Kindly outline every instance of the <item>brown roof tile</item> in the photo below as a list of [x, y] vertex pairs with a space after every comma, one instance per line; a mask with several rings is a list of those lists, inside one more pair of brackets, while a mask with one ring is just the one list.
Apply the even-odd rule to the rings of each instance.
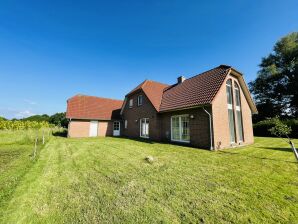
[[92, 96], [80, 95], [76, 95], [67, 100], [67, 108], [66, 117], [74, 119], [88, 119], [103, 120], [120, 119], [120, 112], [123, 101], [121, 100], [117, 100]]
[[185, 80], [183, 83], [174, 85], [164, 91], [159, 111], [161, 112], [171, 110], [186, 108], [201, 105], [210, 104], [221, 86], [229, 71], [231, 67], [226, 65], [222, 65], [193, 77]]
[[146, 80], [140, 84], [125, 96], [128, 96], [136, 92], [136, 91], [143, 90], [143, 91], [146, 95], [156, 110], [159, 111], [159, 109], [161, 102], [162, 97], [164, 89], [168, 87], [169, 87], [169, 85], [149, 80]]

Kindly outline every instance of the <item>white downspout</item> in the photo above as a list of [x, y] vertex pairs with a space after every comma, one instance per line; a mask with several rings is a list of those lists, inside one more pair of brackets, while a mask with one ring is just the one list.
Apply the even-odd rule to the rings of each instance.
[[212, 117], [210, 113], [203, 107], [203, 110], [208, 114], [209, 118], [210, 133], [210, 150], [213, 150], [214, 149], [213, 144], [213, 139], [212, 124]]

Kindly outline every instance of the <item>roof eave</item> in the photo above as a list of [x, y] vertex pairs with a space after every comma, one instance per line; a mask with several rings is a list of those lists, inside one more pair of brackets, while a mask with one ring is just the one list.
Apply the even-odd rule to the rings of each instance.
[[258, 111], [253, 99], [252, 98], [250, 93], [249, 90], [248, 85], [247, 87], [245, 80], [244, 82], [243, 74], [236, 70], [237, 69], [231, 68], [230, 73], [229, 71], [228, 75], [232, 73], [234, 75], [240, 79], [238, 79], [239, 83], [245, 88], [242, 88], [244, 94], [247, 100], [252, 112], [252, 114], [258, 114]]
[[207, 104], [202, 104], [188, 107], [184, 107], [172, 109], [159, 111], [159, 113], [163, 113], [172, 112], [184, 110], [199, 108], [207, 106], [211, 106], [211, 103], [205, 103]]

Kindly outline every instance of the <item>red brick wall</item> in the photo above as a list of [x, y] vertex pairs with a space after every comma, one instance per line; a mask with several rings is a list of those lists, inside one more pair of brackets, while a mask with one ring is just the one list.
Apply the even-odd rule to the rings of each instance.
[[[73, 120], [69, 122], [68, 132], [68, 136], [71, 137], [89, 137], [90, 123], [90, 121], [88, 120]], [[99, 121], [98, 124], [98, 136], [113, 136], [113, 121]]]
[[[162, 130], [161, 135], [163, 140], [170, 142], [171, 142], [171, 117], [175, 115], [181, 115], [185, 114], [192, 115], [195, 117], [192, 120], [190, 117], [190, 145], [201, 148], [210, 148], [210, 129], [209, 118], [207, 114], [203, 109], [203, 108], [195, 108], [193, 109], [183, 110], [179, 111], [163, 113], [161, 116], [162, 118]], [[209, 107], [204, 108], [211, 113], [211, 108]]]
[[113, 121], [99, 121], [98, 130], [98, 136], [113, 136]]
[[[143, 118], [149, 118], [149, 138], [153, 140], [160, 140], [160, 136], [161, 122], [159, 122], [159, 117], [155, 109], [143, 91], [139, 91], [129, 97], [128, 98], [122, 114], [123, 124], [124, 126], [124, 121], [127, 120], [127, 128], [126, 130], [123, 126], [123, 136], [132, 137], [132, 138], [136, 138], [140, 137], [140, 119]], [[137, 105], [137, 97], [140, 95], [144, 96], [143, 97], [143, 104], [140, 106]], [[133, 98], [133, 107], [129, 109], [129, 100]]]
[[[231, 147], [230, 140], [229, 131], [228, 110], [227, 105], [226, 82], [228, 79], [232, 79], [233, 83], [233, 88], [234, 108], [235, 105], [234, 82], [237, 82], [240, 88], [242, 115], [243, 124], [244, 142], [241, 144], [249, 144], [253, 143], [253, 135], [252, 122], [251, 111], [247, 101], [242, 91], [240, 84], [235, 76], [229, 75], [224, 82], [212, 103], [213, 121], [214, 134], [214, 138], [215, 148], [217, 149]], [[236, 135], [236, 142], [235, 146], [239, 144], [239, 135], [237, 127], [237, 123], [236, 116], [235, 115]]]
[[88, 121], [77, 121], [73, 120], [69, 122], [68, 131], [68, 136], [71, 137], [89, 137], [90, 122]]

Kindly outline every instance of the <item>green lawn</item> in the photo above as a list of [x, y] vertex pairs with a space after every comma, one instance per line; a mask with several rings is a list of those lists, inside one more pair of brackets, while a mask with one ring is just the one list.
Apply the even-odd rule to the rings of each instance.
[[[255, 138], [255, 144], [251, 146], [214, 152], [186, 147], [155, 143], [148, 143], [125, 139], [117, 138], [68, 139], [60, 137], [52, 137], [46, 145], [40, 152], [38, 158], [35, 162], [31, 161], [29, 155], [32, 151], [32, 145], [8, 142], [11, 137], [0, 141], [0, 188], [1, 192], [0, 219], [2, 223], [160, 223], [280, 223], [297, 223], [298, 217], [298, 167], [293, 154], [286, 143], [274, 138]], [[147, 163], [144, 158], [150, 155], [156, 159], [152, 164]]]

